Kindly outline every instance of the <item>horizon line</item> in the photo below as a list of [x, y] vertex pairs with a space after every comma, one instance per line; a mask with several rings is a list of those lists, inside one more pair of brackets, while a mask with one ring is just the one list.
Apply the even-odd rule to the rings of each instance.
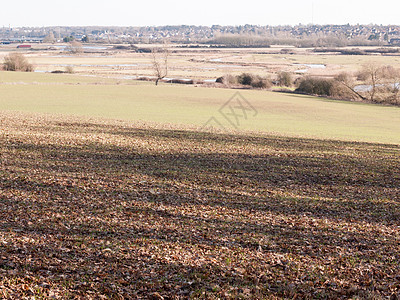
[[382, 27], [395, 26], [400, 26], [400, 24], [394, 24], [360, 23], [353, 24], [349, 23], [327, 23], [323, 24], [313, 23], [284, 24], [280, 24], [276, 25], [268, 24], [264, 25], [256, 24], [247, 24], [234, 24], [236, 25], [228, 24], [218, 24], [206, 25], [184, 24], [176, 24], [154, 25], [39, 25], [23, 25], [11, 26], [11, 24], [7, 25], [2, 25], [2, 28], [38, 28], [61, 27], [137, 27], [141, 28], [148, 27], [169, 27], [167, 26], [176, 27], [184, 26], [193, 27], [208, 27], [210, 28], [214, 26], [229, 27], [251, 26], [268, 27], [285, 27], [308, 26], [310, 27], [315, 26], [378, 26]]

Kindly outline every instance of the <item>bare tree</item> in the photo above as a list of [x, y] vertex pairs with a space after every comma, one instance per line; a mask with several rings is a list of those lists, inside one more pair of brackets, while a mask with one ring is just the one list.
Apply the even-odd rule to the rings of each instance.
[[4, 61], [2, 66], [3, 70], [8, 71], [34, 72], [34, 68], [33, 65], [29, 63], [27, 59], [20, 53], [16, 53], [14, 52], [4, 57]]
[[83, 52], [83, 48], [82, 43], [81, 43], [77, 41], [71, 41], [68, 45], [66, 49], [68, 51], [71, 53], [76, 54], [82, 53]]
[[373, 63], [369, 63], [371, 64], [364, 65], [362, 70], [361, 72], [366, 79], [366, 84], [370, 85], [370, 87], [367, 91], [368, 96], [370, 101], [376, 101], [376, 95], [378, 91], [378, 89], [382, 82], [385, 76], [384, 67], [378, 65]]
[[400, 69], [398, 69], [388, 65], [389, 66], [386, 66], [382, 67], [382, 71], [384, 80], [383, 99], [386, 102], [393, 104], [399, 104], [400, 92]]
[[158, 85], [158, 82], [167, 76], [168, 72], [168, 54], [169, 56], [168, 50], [165, 46], [161, 49], [157, 49], [153, 48], [152, 50], [152, 54], [153, 62], [152, 61], [153, 66], [154, 74], [156, 78], [155, 85]]
[[54, 43], [56, 41], [53, 31], [51, 31], [47, 34], [49, 35], [46, 35], [43, 41], [43, 42], [48, 43]]
[[[372, 102], [387, 102], [395, 104], [399, 103], [400, 91], [400, 70], [388, 65], [384, 66], [371, 63], [364, 66], [357, 75], [357, 81], [354, 80], [351, 74], [343, 72], [336, 76], [335, 79], [340, 85], [346, 87], [348, 91], [351, 91], [352, 95], [362, 100], [368, 100]], [[357, 91], [356, 86], [357, 82], [362, 85], [364, 85], [363, 89]]]
[[346, 72], [342, 72], [335, 77], [336, 82], [337, 82], [342, 86], [343, 86], [349, 91], [350, 91], [353, 96], [362, 100], [366, 100], [366, 98], [358, 92], [355, 89], [355, 84], [352, 75]]

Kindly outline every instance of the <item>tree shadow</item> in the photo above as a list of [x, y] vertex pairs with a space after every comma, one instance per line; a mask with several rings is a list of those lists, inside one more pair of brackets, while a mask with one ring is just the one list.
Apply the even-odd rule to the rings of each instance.
[[[90, 290], [112, 295], [117, 293], [130, 297], [142, 297], [151, 292], [162, 292], [163, 296], [202, 297], [206, 294], [221, 293], [233, 287], [233, 295], [272, 295], [291, 297], [322, 289], [326, 281], [340, 275], [334, 272], [317, 280], [312, 267], [327, 261], [344, 264], [342, 254], [360, 259], [355, 265], [368, 261], [375, 268], [392, 259], [399, 259], [399, 242], [394, 229], [400, 225], [400, 146], [241, 135], [220, 135], [196, 132], [131, 128], [96, 124], [62, 123], [57, 122], [47, 128], [50, 132], [100, 135], [111, 141], [69, 144], [68, 140], [41, 142], [17, 139], [0, 143], [2, 156], [0, 178], [0, 234], [9, 239], [0, 252], [8, 255], [14, 266], [0, 263], [0, 269], [13, 268], [50, 278], [46, 274], [58, 274], [60, 282], [66, 282], [61, 275], [66, 274], [75, 291], [84, 294]], [[369, 286], [355, 278], [346, 278], [343, 288], [352, 282], [366, 290]], [[378, 278], [387, 280], [390, 272], [383, 268]], [[330, 297], [341, 295], [338, 288], [326, 294]], [[132, 142], [118, 145], [121, 137]], [[184, 256], [195, 256], [190, 263]], [[284, 262], [294, 256], [298, 261]], [[265, 290], [257, 288], [262, 281]], [[355, 266], [345, 265], [347, 271]], [[137, 141], [146, 141], [146, 147]], [[25, 262], [28, 255], [31, 263]]]

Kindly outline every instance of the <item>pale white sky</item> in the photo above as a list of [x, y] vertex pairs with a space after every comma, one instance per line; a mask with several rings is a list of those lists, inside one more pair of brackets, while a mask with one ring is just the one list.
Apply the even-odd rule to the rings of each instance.
[[141, 0], [137, 1], [115, 0], [69, 0], [65, 1], [43, 0], [15, 0], [13, 1], [1, 1], [0, 16], [0, 26], [7, 26], [18, 27], [22, 26], [87, 25], [141, 26], [154, 25], [211, 25], [215, 24], [228, 25], [242, 25], [246, 24], [263, 25], [310, 24], [313, 19], [315, 24], [371, 24], [400, 24], [400, 0], [382, 0], [378, 1], [366, 0], [284, 0], [262, 1], [246, 0], [236, 1], [214, 0], [185, 0]]

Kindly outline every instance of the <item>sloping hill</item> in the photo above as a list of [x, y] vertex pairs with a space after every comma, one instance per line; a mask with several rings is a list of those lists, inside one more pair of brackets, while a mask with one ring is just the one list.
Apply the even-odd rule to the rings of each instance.
[[362, 298], [390, 296], [400, 291], [400, 196], [400, 147], [392, 145], [345, 142], [272, 136], [215, 134], [184, 130], [176, 127], [155, 129], [144, 124], [15, 113], [1, 113], [0, 150], [0, 297], [17, 299], [26, 296], [65, 298], [79, 296], [90, 298], [103, 297], [168, 299], [172, 298], [253, 297], [348, 298], [353, 296]]

